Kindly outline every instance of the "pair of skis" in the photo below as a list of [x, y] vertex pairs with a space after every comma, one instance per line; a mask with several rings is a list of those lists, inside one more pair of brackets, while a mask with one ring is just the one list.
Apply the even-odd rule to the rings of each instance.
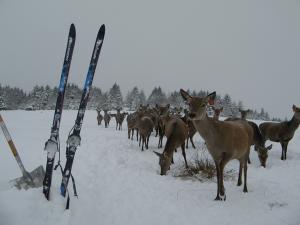
[[[43, 183], [43, 193], [48, 201], [51, 187], [52, 176], [56, 152], [60, 151], [59, 130], [63, 107], [64, 97], [72, 56], [76, 38], [76, 32], [74, 24], [71, 24], [69, 32], [67, 46], [58, 90], [58, 94], [50, 137], [45, 144], [45, 151], [47, 151], [47, 158], [46, 171]], [[93, 79], [105, 34], [105, 25], [103, 24], [100, 28], [97, 35], [88, 71], [86, 78], [80, 103], [76, 119], [75, 124], [70, 133], [67, 140], [66, 156], [67, 160], [63, 171], [63, 175], [60, 189], [61, 195], [65, 197], [69, 180], [71, 173], [74, 158], [77, 148], [80, 144], [81, 139], [80, 134], [82, 124], [93, 80]], [[68, 202], [67, 207], [68, 209]]]

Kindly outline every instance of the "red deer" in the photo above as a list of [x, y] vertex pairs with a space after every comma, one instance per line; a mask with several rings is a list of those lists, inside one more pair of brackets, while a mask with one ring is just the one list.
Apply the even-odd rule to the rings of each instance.
[[294, 114], [291, 120], [279, 123], [271, 122], [266, 122], [259, 124], [259, 128], [261, 131], [264, 141], [269, 140], [274, 142], [278, 142], [281, 144], [282, 148], [281, 160], [286, 160], [287, 147], [289, 142], [293, 137], [296, 130], [299, 126], [300, 122], [300, 108], [299, 108], [294, 105], [293, 105], [292, 109], [293, 109]]
[[247, 161], [253, 136], [253, 130], [247, 122], [242, 120], [233, 122], [231, 121], [216, 121], [208, 117], [206, 111], [207, 105], [213, 103], [216, 96], [216, 91], [203, 98], [190, 96], [187, 92], [181, 89], [180, 92], [183, 98], [185, 99], [189, 106], [190, 115], [195, 127], [206, 143], [207, 148], [215, 163], [217, 174], [217, 195], [215, 200], [225, 200], [226, 198], [223, 180], [223, 171], [225, 166], [230, 160], [235, 159], [239, 160], [240, 164], [239, 169], [238, 186], [242, 185], [242, 171], [244, 168], [244, 185], [243, 192], [248, 192], [247, 187]]
[[108, 114], [108, 110], [104, 110], [104, 116], [105, 128], [108, 128], [110, 120], [111, 120], [111, 117], [109, 113]]
[[138, 132], [140, 136], [139, 143], [139, 147], [142, 140], [142, 152], [144, 149], [144, 145], [148, 150], [149, 139], [154, 126], [153, 122], [151, 118], [147, 116], [146, 115], [145, 117], [143, 112], [138, 112], [137, 117], [137, 124]]
[[103, 119], [103, 117], [100, 112], [101, 112], [101, 110], [97, 110], [97, 119], [98, 125], [101, 125], [101, 123]]
[[128, 115], [127, 118], [128, 135], [128, 138], [129, 140], [131, 135], [131, 140], [133, 140], [134, 130], [136, 130], [136, 137], [138, 142], [138, 138], [137, 121], [137, 112], [135, 112], [133, 113]]
[[161, 148], [162, 146], [163, 138], [165, 134], [164, 135], [164, 130], [162, 122], [160, 118], [160, 116], [166, 115], [169, 112], [170, 104], [168, 104], [164, 106], [159, 106], [157, 103], [156, 105], [156, 110], [158, 113], [158, 133], [159, 137], [158, 148]]
[[121, 113], [119, 108], [118, 110], [117, 108], [117, 114], [115, 115], [116, 123], [116, 131], [117, 129], [122, 130], [122, 124], [127, 114], [126, 112]]
[[188, 136], [188, 129], [186, 124], [179, 118], [175, 116], [174, 116], [164, 115], [166, 116], [162, 116], [162, 122], [164, 126], [164, 130], [165, 134], [167, 137], [167, 141], [163, 153], [153, 152], [159, 156], [159, 164], [161, 168], [161, 172], [160, 175], [166, 175], [167, 170], [169, 170], [173, 158], [173, 154], [176, 148], [181, 147], [183, 156], [185, 161], [185, 165], [187, 169], [188, 167], [185, 151], [185, 141]]
[[191, 143], [193, 148], [196, 149], [195, 145], [193, 141], [193, 138], [197, 131], [192, 121], [189, 117], [188, 115], [188, 111], [186, 108], [184, 111], [184, 117], [180, 118], [188, 125], [188, 136], [186, 140], [186, 148], [188, 148], [188, 145], [189, 139]]

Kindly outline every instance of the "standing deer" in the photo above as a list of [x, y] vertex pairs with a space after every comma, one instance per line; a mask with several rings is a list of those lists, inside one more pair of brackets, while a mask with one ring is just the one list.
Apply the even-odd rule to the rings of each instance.
[[101, 113], [100, 114], [101, 110], [97, 110], [97, 119], [98, 125], [101, 125], [101, 123], [103, 119], [103, 117]]
[[185, 140], [187, 139], [188, 135], [188, 128], [186, 124], [179, 118], [177, 116], [173, 116], [165, 115], [166, 116], [162, 116], [162, 122], [164, 126], [165, 135], [167, 136], [167, 140], [163, 153], [159, 153], [154, 151], [155, 154], [159, 156], [159, 164], [161, 168], [161, 172], [160, 175], [166, 175], [167, 169], [168, 171], [173, 160], [173, 154], [176, 148], [181, 147], [183, 156], [185, 161], [185, 165], [187, 169], [188, 167], [185, 151]]
[[294, 114], [291, 120], [279, 123], [271, 122], [266, 122], [259, 124], [259, 128], [261, 131], [264, 141], [269, 140], [275, 142], [280, 142], [282, 149], [281, 160], [286, 160], [287, 147], [289, 142], [293, 137], [296, 130], [299, 126], [300, 122], [300, 108], [293, 105], [292, 109], [293, 109]]
[[154, 124], [151, 118], [147, 116], [144, 116], [144, 113], [140, 111], [139, 110], [137, 117], [137, 128], [140, 136], [139, 143], [139, 147], [141, 143], [142, 140], [142, 152], [144, 149], [144, 145], [148, 150], [149, 139], [154, 127]]
[[138, 134], [137, 119], [138, 113], [136, 112], [133, 113], [128, 115], [126, 120], [127, 120], [128, 136], [128, 138], [129, 140], [131, 136], [131, 140], [133, 140], [134, 130], [136, 130], [136, 138], [138, 142]]
[[104, 110], [104, 116], [105, 128], [108, 128], [110, 120], [111, 120], [111, 117], [109, 113], [108, 114], [108, 110]]
[[188, 148], [188, 145], [189, 139], [191, 143], [193, 148], [196, 149], [195, 145], [193, 141], [193, 138], [197, 131], [191, 119], [189, 118], [188, 111], [186, 108], [184, 111], [184, 117], [180, 118], [188, 125], [188, 136], [186, 140], [186, 148]]
[[157, 103], [155, 108], [158, 113], [158, 133], [159, 137], [158, 148], [161, 148], [162, 146], [163, 139], [164, 135], [165, 135], [164, 130], [163, 124], [160, 117], [167, 114], [168, 113], [170, 108], [170, 104], [168, 104], [164, 106], [159, 106]]
[[233, 122], [231, 121], [216, 121], [208, 117], [206, 111], [207, 105], [213, 103], [216, 96], [216, 91], [203, 98], [190, 96], [187, 92], [181, 89], [180, 92], [183, 98], [185, 99], [189, 106], [190, 116], [196, 129], [206, 142], [207, 148], [215, 163], [217, 174], [217, 195], [215, 200], [226, 200], [225, 191], [223, 181], [223, 173], [225, 165], [232, 159], [237, 159], [240, 163], [239, 169], [238, 186], [242, 185], [242, 170], [244, 170], [244, 185], [243, 192], [248, 192], [247, 187], [247, 161], [253, 136], [253, 131], [251, 127], [247, 122], [242, 120]]
[[122, 130], [122, 124], [127, 114], [126, 112], [121, 113], [119, 108], [118, 110], [117, 108], [117, 114], [115, 115], [116, 123], [116, 131], [117, 129]]

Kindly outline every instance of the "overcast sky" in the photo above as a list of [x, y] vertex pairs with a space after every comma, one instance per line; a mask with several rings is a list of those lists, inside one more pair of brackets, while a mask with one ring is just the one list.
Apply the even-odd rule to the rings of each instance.
[[71, 23], [76, 25], [77, 37], [68, 82], [75, 82], [82, 88], [97, 32], [102, 23], [106, 23], [106, 35], [93, 83], [106, 92], [116, 81], [121, 87], [124, 95], [136, 85], [144, 90], [148, 95], [155, 86], [160, 86], [167, 92], [177, 90], [181, 88], [214, 91], [222, 95], [229, 93], [233, 99], [243, 101], [245, 107], [259, 110], [262, 106], [273, 116], [284, 118], [292, 116], [292, 104], [300, 105], [300, 0], [253, 0], [249, 1], [237, 0], [216, 1], [210, 0], [167, 0], [73, 1], [53, 0], [49, 1], [33, 0], [20, 1], [10, 0], [0, 0], [0, 83], [20, 87], [29, 92], [35, 84], [42, 85], [48, 84], [53, 87], [58, 85], [65, 49], [68, 30]]

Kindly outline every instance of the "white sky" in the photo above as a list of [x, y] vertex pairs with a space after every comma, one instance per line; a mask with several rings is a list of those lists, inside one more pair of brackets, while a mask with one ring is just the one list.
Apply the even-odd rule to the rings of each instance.
[[69, 82], [76, 83], [81, 87], [84, 81], [97, 31], [102, 23], [106, 23], [106, 35], [93, 84], [106, 91], [116, 82], [120, 85], [124, 95], [136, 85], [145, 90], [147, 96], [154, 87], [159, 85], [167, 92], [187, 88], [214, 91], [222, 95], [229, 93], [234, 100], [242, 100], [246, 108], [259, 109], [263, 107], [273, 116], [284, 118], [292, 116], [292, 104], [300, 105], [299, 81], [300, 63], [300, 0], [254, 0], [250, 1], [238, 0], [217, 1], [209, 0], [179, 0], [163, 0], [89, 1], [69, 1], [54, 0], [48, 1], [28, 0], [24, 1], [0, 0], [0, 83], [20, 87], [28, 91], [36, 84], [54, 86], [58, 85], [65, 49], [69, 26], [72, 22], [76, 25], [77, 36], [69, 78]]

